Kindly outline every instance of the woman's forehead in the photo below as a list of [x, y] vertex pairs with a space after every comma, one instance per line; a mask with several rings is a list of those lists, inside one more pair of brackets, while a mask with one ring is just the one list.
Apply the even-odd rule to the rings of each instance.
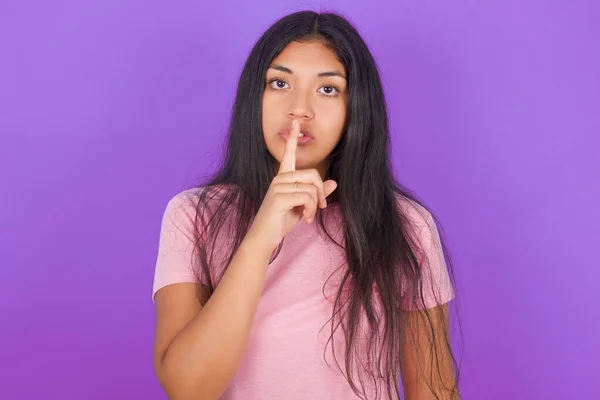
[[270, 68], [293, 74], [306, 74], [313, 75], [324, 74], [331, 75], [330, 72], [338, 72], [345, 76], [345, 69], [342, 63], [340, 63], [335, 52], [328, 47], [318, 42], [308, 42], [306, 43], [292, 42], [271, 62]]

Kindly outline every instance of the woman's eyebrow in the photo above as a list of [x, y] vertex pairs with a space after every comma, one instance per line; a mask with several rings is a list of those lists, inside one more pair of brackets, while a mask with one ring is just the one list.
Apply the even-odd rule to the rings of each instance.
[[[316, 75], [319, 77], [329, 77], [336, 76], [345, 79], [347, 78], [340, 72], [338, 71], [327, 71], [325, 72], [321, 72]], [[293, 74], [292, 70], [284, 66], [278, 64], [274, 64], [268, 69], [272, 69], [287, 73], [289, 74]]]

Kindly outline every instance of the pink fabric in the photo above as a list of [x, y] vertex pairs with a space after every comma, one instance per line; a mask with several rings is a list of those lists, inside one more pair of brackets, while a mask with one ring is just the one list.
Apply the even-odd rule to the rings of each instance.
[[[270, 399], [320, 399], [358, 399], [334, 362], [330, 342], [324, 357], [326, 343], [331, 333], [329, 320], [333, 311], [332, 304], [343, 272], [344, 256], [342, 249], [328, 242], [326, 236], [318, 231], [315, 224], [307, 224], [302, 220], [286, 237], [281, 252], [268, 269], [263, 293], [257, 309], [245, 354], [233, 380], [221, 398], [227, 400]], [[190, 267], [192, 250], [192, 228], [195, 208], [187, 203], [187, 197], [192, 191], [185, 191], [174, 197], [168, 204], [163, 217], [158, 259], [156, 265], [152, 297], [163, 286], [181, 282], [196, 282], [197, 280]], [[416, 237], [423, 249], [424, 294], [427, 308], [448, 302], [454, 297], [445, 262], [440, 248], [438, 233], [427, 211], [404, 200], [400, 200], [410, 219], [419, 225]], [[342, 236], [339, 228], [339, 211], [333, 205], [324, 211], [329, 232], [340, 242]], [[340, 328], [334, 338], [338, 362], [344, 367], [343, 355], [344, 341]], [[367, 385], [367, 389], [372, 395], [374, 388]], [[415, 307], [410, 304], [405, 304], [406, 309]]]

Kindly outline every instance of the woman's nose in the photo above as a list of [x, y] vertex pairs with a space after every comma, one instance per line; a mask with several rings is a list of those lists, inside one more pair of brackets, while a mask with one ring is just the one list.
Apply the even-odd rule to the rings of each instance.
[[305, 94], [298, 94], [293, 97], [289, 112], [289, 116], [293, 118], [312, 118], [314, 114], [310, 102], [309, 96]]

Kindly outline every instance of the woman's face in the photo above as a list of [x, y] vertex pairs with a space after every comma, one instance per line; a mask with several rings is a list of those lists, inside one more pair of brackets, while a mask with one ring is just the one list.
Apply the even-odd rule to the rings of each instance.
[[306, 139], [299, 138], [296, 154], [296, 169], [317, 168], [324, 178], [328, 165], [328, 156], [340, 140], [346, 117], [347, 99], [347, 85], [345, 68], [337, 59], [335, 53], [323, 45], [317, 42], [302, 43], [292, 42], [273, 60], [266, 74], [265, 88], [262, 100], [262, 126], [265, 142], [269, 152], [277, 161], [277, 170], [282, 157], [288, 132], [294, 119], [300, 121], [300, 131], [311, 137], [305, 144], [301, 142]]

